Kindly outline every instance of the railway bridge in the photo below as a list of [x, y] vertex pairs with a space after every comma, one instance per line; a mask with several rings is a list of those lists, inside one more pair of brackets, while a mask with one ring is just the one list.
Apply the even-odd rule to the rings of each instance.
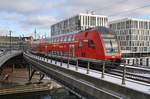
[[[6, 51], [0, 52], [0, 69], [2, 69], [3, 65], [10, 60], [20, 55], [22, 55], [22, 51], [14, 50], [10, 51]], [[0, 72], [1, 72], [1, 71], [0, 70]]]
[[[65, 63], [49, 58], [34, 55], [28, 52], [16, 51], [7, 51], [9, 52], [4, 52], [0, 54], [0, 67], [2, 67], [9, 60], [19, 55], [23, 55], [24, 59], [28, 62], [30, 69], [32, 66], [33, 70], [29, 73], [30, 75], [29, 80], [31, 80], [35, 70], [37, 70], [50, 77], [70, 91], [75, 94], [84, 99], [149, 99], [150, 97], [150, 84], [148, 83], [138, 81], [131, 79], [133, 80], [126, 78], [122, 77], [109, 74], [105, 73], [102, 71], [91, 70], [90, 68], [90, 64], [88, 64], [87, 68], [79, 67], [78, 64], [78, 60], [76, 65], [69, 64], [69, 62]], [[41, 81], [42, 79], [45, 76], [41, 76]], [[150, 72], [148, 69], [147, 72]]]
[[[88, 64], [87, 68], [79, 67], [78, 64], [78, 60], [77, 60], [75, 65], [69, 64], [69, 61], [66, 63], [48, 58], [35, 55], [28, 52], [27, 52], [23, 54], [26, 61], [29, 63], [30, 67], [34, 68], [34, 69], [30, 74], [30, 79], [31, 79], [36, 69], [37, 70], [41, 71], [44, 74], [50, 77], [62, 85], [73, 93], [84, 99], [149, 99], [150, 97], [150, 84], [142, 82], [129, 79], [126, 79], [125, 81], [125, 75], [122, 77], [117, 76], [105, 73], [104, 72], [104, 67], [102, 72], [100, 71], [92, 70], [90, 69], [90, 65]], [[125, 73], [125, 72], [126, 71], [122, 72]]]

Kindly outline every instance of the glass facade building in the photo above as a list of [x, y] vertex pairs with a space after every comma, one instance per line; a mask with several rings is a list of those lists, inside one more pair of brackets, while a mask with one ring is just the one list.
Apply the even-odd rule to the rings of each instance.
[[71, 33], [76, 32], [90, 28], [98, 26], [106, 26], [107, 28], [108, 24], [108, 20], [107, 16], [104, 16], [92, 14], [85, 14], [81, 13], [77, 15], [69, 18], [67, 19], [52, 25], [51, 28], [51, 36], [53, 37], [58, 35], [67, 34]]
[[131, 18], [127, 18], [123, 19], [110, 22], [109, 27], [110, 25], [110, 27], [116, 34], [120, 44], [122, 52], [125, 53], [150, 53], [150, 20], [146, 20]]

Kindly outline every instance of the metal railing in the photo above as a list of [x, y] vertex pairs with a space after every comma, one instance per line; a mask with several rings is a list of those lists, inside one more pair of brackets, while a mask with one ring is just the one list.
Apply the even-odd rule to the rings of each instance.
[[132, 59], [126, 58], [128, 59], [124, 59], [124, 64], [126, 64], [130, 66], [140, 67], [149, 68], [150, 68], [150, 58], [144, 58], [146, 59], [142, 58], [130, 58]]
[[[78, 71], [80, 66], [79, 65], [79, 60], [85, 61], [87, 63], [87, 67], [85, 68], [86, 70], [86, 74], [90, 74], [91, 68], [91, 63], [98, 63], [102, 64], [101, 77], [101, 79], [104, 79], [105, 78], [105, 74], [106, 66], [108, 63], [112, 64], [113, 63], [115, 65], [120, 65], [118, 63], [109, 61], [107, 60], [98, 60], [92, 59], [94, 60], [88, 59], [78, 58], [74, 58], [74, 60], [76, 63], [75, 67], [75, 71]], [[59, 64], [60, 62], [59, 66], [63, 66], [61, 65], [65, 62], [63, 62], [63, 58], [62, 57], [64, 56], [57, 56], [52, 54], [48, 54], [50, 55], [47, 55], [47, 57], [43, 57], [34, 55], [33, 57], [46, 62], [50, 62], [52, 65], [53, 61], [56, 66], [58, 61], [55, 59], [54, 61], [54, 56], [55, 58], [59, 58], [60, 59]], [[120, 84], [124, 85], [127, 83], [125, 83], [126, 79], [126, 64], [122, 64], [124, 65], [122, 76], [123, 74], [122, 79], [122, 83]], [[65, 67], [69, 69], [71, 64], [70, 65], [70, 60], [71, 59], [67, 58], [67, 62], [66, 64], [67, 66]], [[31, 55], [33, 55], [32, 53]]]

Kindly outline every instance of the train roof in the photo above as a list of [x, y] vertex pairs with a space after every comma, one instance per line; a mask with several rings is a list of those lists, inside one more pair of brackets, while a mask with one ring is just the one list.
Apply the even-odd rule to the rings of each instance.
[[[84, 31], [80, 31], [82, 32], [95, 31], [97, 31], [103, 34], [109, 33], [113, 31], [108, 28], [103, 26], [97, 26], [99, 27], [91, 28], [90, 28]], [[79, 31], [79, 33], [80, 33], [80, 32]]]

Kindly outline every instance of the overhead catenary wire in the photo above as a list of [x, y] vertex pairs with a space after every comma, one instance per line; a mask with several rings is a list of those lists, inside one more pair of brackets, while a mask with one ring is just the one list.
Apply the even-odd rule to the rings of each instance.
[[109, 15], [109, 17], [117, 16], [123, 14], [134, 12], [134, 11], [145, 8], [150, 7], [150, 2], [149, 5], [145, 5], [140, 7], [134, 8], [129, 10], [116, 13]]

